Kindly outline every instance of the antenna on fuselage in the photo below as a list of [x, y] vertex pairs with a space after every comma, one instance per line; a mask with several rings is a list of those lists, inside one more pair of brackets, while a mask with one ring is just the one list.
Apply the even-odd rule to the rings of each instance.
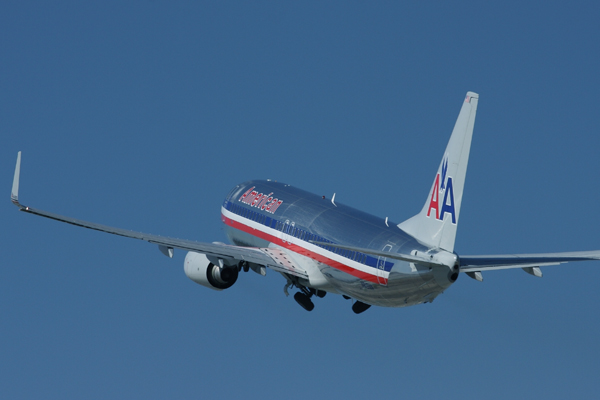
[[332, 198], [331, 201], [333, 205], [337, 207], [337, 206], [334, 201], [335, 199], [336, 193], [334, 193]]

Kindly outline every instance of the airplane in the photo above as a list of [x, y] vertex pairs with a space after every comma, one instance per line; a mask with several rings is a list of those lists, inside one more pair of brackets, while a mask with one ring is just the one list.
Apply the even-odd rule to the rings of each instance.
[[241, 272], [253, 271], [264, 276], [267, 268], [280, 273], [285, 279], [284, 293], [288, 297], [290, 288], [297, 288], [293, 299], [308, 312], [314, 309], [313, 298], [322, 298], [328, 293], [341, 295], [352, 302], [352, 311], [358, 315], [372, 306], [402, 307], [431, 302], [453, 284], [461, 272], [478, 281], [483, 281], [483, 271], [519, 268], [536, 277], [542, 277], [541, 267], [569, 262], [600, 259], [600, 251], [589, 251], [535, 254], [460, 256], [454, 251], [454, 247], [479, 95], [468, 91], [461, 107], [458, 117], [424, 205], [418, 214], [399, 224], [369, 214], [337, 202], [334, 195], [329, 199], [273, 180], [256, 180], [238, 184], [226, 196], [221, 207], [221, 216], [230, 245], [219, 242], [207, 243], [170, 238], [112, 227], [68, 217], [22, 205], [18, 197], [20, 174], [21, 152], [18, 153], [10, 199], [21, 211], [82, 227], [145, 241], [157, 245], [161, 252], [172, 259], [175, 249], [187, 251], [184, 263], [185, 274], [194, 282], [217, 291], [227, 289], [235, 284]]

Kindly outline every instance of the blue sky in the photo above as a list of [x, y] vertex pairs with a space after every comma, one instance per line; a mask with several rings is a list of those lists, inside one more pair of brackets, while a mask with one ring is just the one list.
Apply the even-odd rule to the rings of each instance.
[[374, 308], [356, 317], [341, 296], [326, 296], [309, 314], [283, 293], [284, 278], [271, 271], [264, 277], [245, 273], [232, 289], [218, 293], [194, 284], [183, 275], [183, 251], [170, 260], [150, 244], [86, 230], [17, 212], [8, 197], [17, 151], [23, 151], [20, 197], [26, 205], [114, 226], [208, 242], [225, 240], [219, 216], [220, 202], [233, 186], [248, 179], [271, 178], [329, 197], [335, 191], [337, 201], [398, 222], [415, 214], [423, 206], [466, 91], [479, 92], [480, 99], [456, 246], [458, 254], [492, 254], [600, 249], [598, 198], [600, 58], [598, 52], [600, 6], [595, 2], [468, 2], [408, 4], [397, 2], [212, 3], [147, 1], [143, 2], [72, 2], [3, 4], [0, 9], [0, 84], [1, 174], [6, 196], [0, 211], [4, 225], [0, 269], [0, 388], [3, 398], [320, 398], [413, 397], [434, 398], [582, 398], [598, 393], [600, 261], [547, 267], [541, 280], [516, 270], [487, 273], [483, 284], [463, 276], [432, 304], [402, 309]]

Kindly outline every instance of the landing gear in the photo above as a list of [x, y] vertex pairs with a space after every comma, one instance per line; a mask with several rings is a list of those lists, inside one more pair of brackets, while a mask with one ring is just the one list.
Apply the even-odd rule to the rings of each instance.
[[[352, 310], [355, 314], [359, 314], [365, 311], [371, 307], [371, 305], [357, 301], [355, 301], [352, 306]], [[351, 298], [352, 297], [346, 295], [342, 295], [343, 299], [350, 300]]]
[[363, 303], [359, 301], [357, 301], [352, 305], [352, 309], [355, 314], [359, 314], [365, 311], [371, 307], [371, 305]]
[[238, 271], [242, 271], [243, 270], [244, 272], [248, 272], [250, 268], [249, 263], [246, 261], [240, 261], [238, 264]]
[[306, 310], [310, 312], [314, 309], [314, 304], [311, 300], [309, 296], [302, 292], [297, 292], [294, 296], [294, 298], [298, 304]]
[[311, 299], [313, 295], [323, 299], [328, 292], [311, 288], [305, 286], [300, 284], [297, 280], [288, 279], [288, 281], [284, 288], [284, 292], [288, 297], [288, 288], [292, 286], [297, 287], [300, 291], [295, 294], [294, 297], [295, 301], [303, 308], [308, 311], [312, 311], [314, 308], [314, 304]]

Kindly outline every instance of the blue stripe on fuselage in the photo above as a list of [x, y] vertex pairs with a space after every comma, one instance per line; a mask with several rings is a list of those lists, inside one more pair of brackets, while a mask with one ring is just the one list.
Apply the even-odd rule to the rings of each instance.
[[[408, 251], [415, 249], [425, 249], [416, 240], [398, 228], [395, 223], [388, 222], [389, 228], [382, 219], [336, 202], [336, 207], [328, 200], [308, 192], [281, 183], [269, 181], [249, 181], [237, 186], [224, 201], [223, 207], [233, 213], [284, 233], [304, 242], [317, 241], [381, 250], [388, 244], [392, 245], [391, 252]], [[367, 254], [320, 245], [320, 247], [342, 256], [373, 268], [377, 268], [378, 258]], [[254, 206], [241, 201], [242, 196], [250, 190], [254, 193], [268, 195], [282, 201], [273, 214], [265, 211], [265, 205], [258, 200]], [[383, 269], [388, 272], [392, 269], [394, 262], [386, 261]]]
[[[280, 231], [287, 228], [290, 232], [285, 231], [284, 233], [289, 234], [295, 238], [306, 242], [313, 241], [337, 244], [333, 242], [296, 225], [292, 228], [290, 225], [271, 217], [266, 217], [258, 211], [249, 209], [245, 206], [238, 205], [229, 201], [225, 201], [222, 206], [227, 210], [233, 213], [256, 222], [260, 224]], [[335, 253], [349, 259], [371, 267], [376, 268], [378, 259], [370, 255], [361, 252], [351, 251], [323, 245], [317, 245], [320, 247]], [[393, 262], [385, 262], [384, 270], [389, 272], [393, 266]]]

